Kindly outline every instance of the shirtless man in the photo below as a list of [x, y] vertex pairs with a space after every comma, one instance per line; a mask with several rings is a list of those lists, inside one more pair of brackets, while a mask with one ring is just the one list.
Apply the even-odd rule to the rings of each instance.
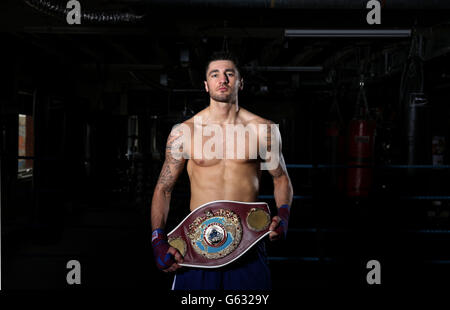
[[[245, 158], [195, 158], [194, 153], [194, 144], [182, 144], [183, 157], [175, 157], [172, 151], [174, 147], [180, 148], [180, 141], [185, 133], [176, 126], [172, 130], [167, 140], [165, 161], [154, 192], [151, 209], [152, 243], [157, 266], [165, 272], [176, 272], [173, 289], [270, 289], [270, 275], [266, 260], [264, 245], [261, 241], [243, 256], [228, 266], [215, 269], [197, 269], [189, 267], [181, 267], [178, 263], [183, 263], [183, 258], [179, 252], [168, 244], [164, 228], [167, 220], [172, 190], [186, 163], [189, 177], [191, 194], [190, 207], [191, 211], [208, 202], [216, 200], [228, 200], [246, 202], [257, 202], [261, 172], [261, 158], [250, 154], [250, 145], [238, 145], [234, 148], [245, 147]], [[183, 124], [191, 129], [191, 134], [197, 129], [213, 124], [224, 129], [226, 125], [274, 125], [271, 121], [266, 120], [240, 107], [238, 103], [238, 92], [243, 89], [243, 80], [233, 58], [225, 53], [216, 53], [207, 65], [205, 87], [210, 97], [210, 105]], [[288, 218], [293, 195], [292, 187], [281, 152], [281, 141], [279, 133], [274, 136], [269, 129], [265, 138], [258, 134], [258, 143], [267, 143], [266, 147], [270, 151], [272, 143], [277, 143], [279, 148], [279, 159], [274, 167], [268, 171], [273, 177], [275, 199], [279, 214], [274, 216], [269, 227], [269, 239], [272, 241], [284, 238], [287, 231]], [[212, 136], [202, 135], [202, 147]], [[193, 120], [201, 118], [201, 125]]]

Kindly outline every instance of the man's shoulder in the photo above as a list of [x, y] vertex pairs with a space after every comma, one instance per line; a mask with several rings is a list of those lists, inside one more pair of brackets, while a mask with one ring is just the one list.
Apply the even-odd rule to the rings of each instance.
[[274, 122], [270, 120], [264, 118], [254, 113], [242, 108], [240, 108], [239, 113], [242, 118], [243, 122], [247, 124], [253, 124], [257, 125], [262, 124], [271, 125], [269, 124], [274, 124]]
[[[182, 122], [181, 124], [187, 125], [187, 126], [191, 127], [193, 126], [195, 122], [195, 118], [198, 117], [204, 117], [206, 112], [206, 108], [198, 112], [194, 115], [188, 119]], [[179, 123], [178, 125], [180, 125]]]
[[186, 135], [191, 136], [194, 130], [195, 118], [199, 116], [202, 117], [204, 114], [205, 109], [201, 111], [200, 111], [190, 118], [174, 125], [173, 126], [170, 132], [169, 136], [176, 137], [180, 137]]

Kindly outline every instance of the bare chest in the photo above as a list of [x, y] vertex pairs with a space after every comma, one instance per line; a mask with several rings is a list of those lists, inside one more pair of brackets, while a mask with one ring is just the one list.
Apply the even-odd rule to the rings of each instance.
[[230, 135], [214, 133], [210, 135], [192, 135], [189, 143], [185, 143], [185, 154], [199, 166], [208, 166], [227, 163], [241, 163], [252, 162], [258, 159], [258, 143], [257, 138], [252, 137], [252, 133], [240, 133], [236, 135]]

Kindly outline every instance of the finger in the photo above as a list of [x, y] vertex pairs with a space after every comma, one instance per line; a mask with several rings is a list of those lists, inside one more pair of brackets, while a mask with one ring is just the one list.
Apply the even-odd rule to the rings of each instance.
[[169, 268], [162, 270], [167, 273], [168, 272], [173, 272], [177, 270], [177, 269], [181, 267], [176, 263], [173, 263]]
[[183, 263], [183, 258], [181, 254], [177, 251], [174, 256], [176, 261], [178, 262], [176, 263]]
[[273, 231], [269, 234], [269, 240], [271, 241], [275, 241], [279, 239], [280, 237], [280, 236], [277, 232]]
[[183, 262], [183, 258], [179, 251], [175, 248], [174, 247], [170, 247], [168, 251], [168, 253], [172, 254], [174, 257], [176, 261], [176, 262], [181, 263]]
[[175, 272], [175, 271], [180, 268], [182, 267], [178, 264], [176, 263], [172, 265], [171, 268], [171, 272]]
[[272, 231], [276, 229], [279, 224], [280, 220], [282, 219], [277, 216], [274, 216], [272, 219], [272, 221], [269, 227], [269, 231], [270, 230]]

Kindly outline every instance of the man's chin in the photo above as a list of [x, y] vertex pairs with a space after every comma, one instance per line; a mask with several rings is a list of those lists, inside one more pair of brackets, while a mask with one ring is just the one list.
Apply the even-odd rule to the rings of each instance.
[[221, 96], [211, 96], [212, 99], [218, 102], [230, 103], [231, 101], [231, 96], [229, 95], [225, 95]]

